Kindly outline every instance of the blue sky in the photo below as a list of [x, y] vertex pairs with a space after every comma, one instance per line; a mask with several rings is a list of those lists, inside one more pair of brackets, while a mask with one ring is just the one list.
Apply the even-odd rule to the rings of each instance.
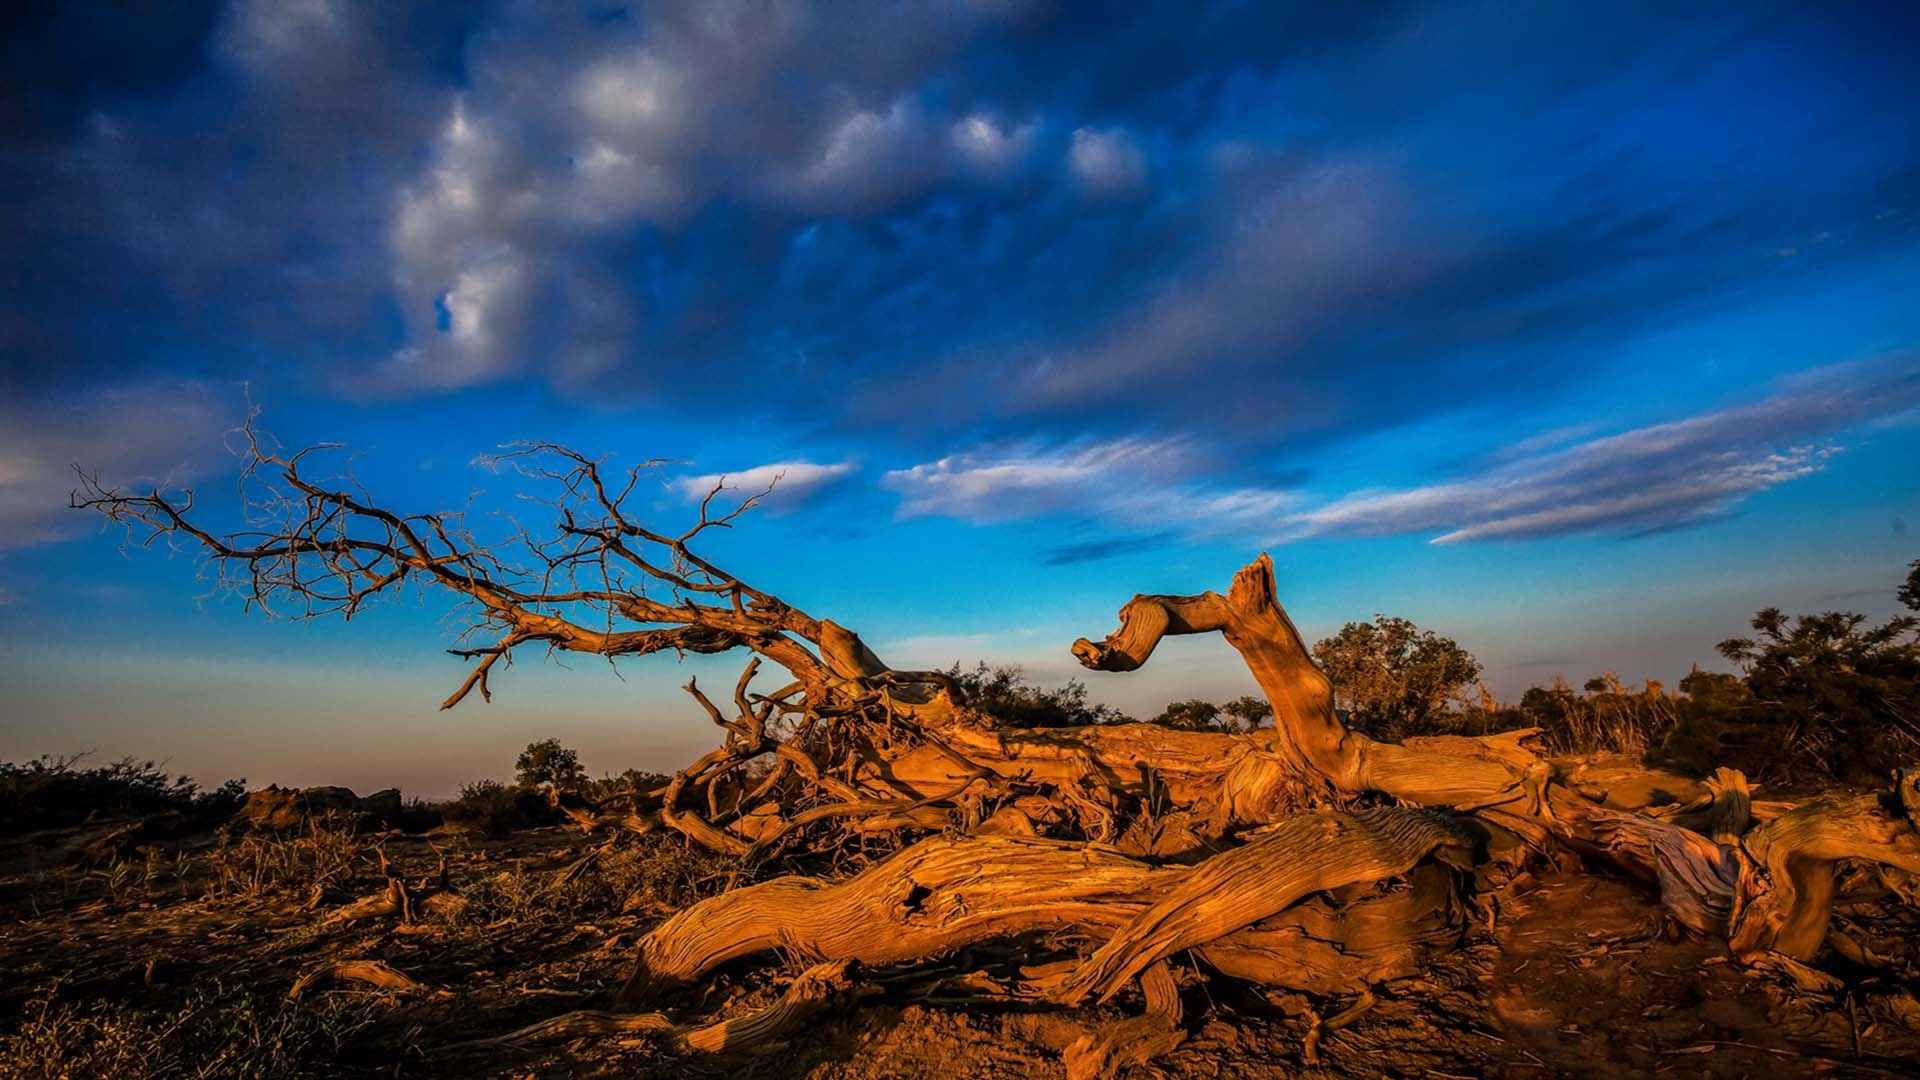
[[[620, 461], [671, 458], [649, 481], [649, 514], [680, 521], [703, 478], [784, 476], [777, 497], [716, 549], [756, 584], [858, 629], [895, 665], [1019, 661], [1045, 682], [1076, 676], [1066, 643], [1102, 631], [1132, 592], [1214, 588], [1258, 550], [1274, 552], [1285, 600], [1310, 636], [1380, 611], [1408, 616], [1469, 645], [1503, 694], [1558, 674], [1677, 678], [1762, 604], [1887, 612], [1920, 529], [1920, 20], [1911, 5], [1183, 4], [589, 5], [370, 5], [304, 0], [140, 6], [66, 4], [10, 14], [0, 105], [0, 378], [0, 759], [85, 749], [165, 758], [198, 776], [445, 791], [504, 769], [526, 740], [561, 736], [597, 770], [670, 767], [711, 740], [671, 659], [561, 667], [529, 656], [498, 681], [494, 704], [435, 710], [460, 675], [439, 599], [410, 595], [345, 625], [262, 621], [208, 590], [187, 553], [131, 552], [64, 507], [74, 463], [116, 482], [194, 485], [213, 521], [235, 521], [234, 464], [221, 439], [252, 403], [283, 442], [344, 441], [355, 476], [395, 508], [513, 510], [517, 484], [473, 463], [502, 442], [550, 438]], [[1096, 696], [1145, 715], [1172, 697], [1234, 695], [1252, 688], [1227, 649], [1182, 641], [1137, 675], [1085, 675]], [[738, 656], [684, 664], [728, 679]]]

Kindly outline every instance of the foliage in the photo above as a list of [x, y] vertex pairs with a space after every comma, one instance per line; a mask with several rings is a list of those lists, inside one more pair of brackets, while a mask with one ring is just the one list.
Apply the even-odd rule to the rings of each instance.
[[1521, 698], [1516, 726], [1540, 727], [1545, 746], [1552, 752], [1581, 754], [1601, 751], [1642, 756], [1665, 742], [1678, 723], [1685, 701], [1667, 692], [1659, 680], [1649, 680], [1637, 688], [1624, 683], [1610, 671], [1586, 681], [1579, 693], [1558, 677], [1548, 687], [1530, 687]]
[[1743, 668], [1754, 720], [1777, 733], [1777, 740], [1788, 752], [1820, 763], [1824, 771], [1840, 779], [1869, 782], [1879, 779], [1891, 765], [1920, 751], [1920, 616], [1897, 616], [1875, 626], [1859, 613], [1827, 612], [1790, 618], [1771, 606], [1757, 613], [1751, 623], [1755, 636], [1722, 641], [1719, 652]]
[[[1655, 680], [1629, 687], [1610, 671], [1589, 679], [1577, 691], [1562, 679], [1526, 690], [1517, 706], [1503, 706], [1486, 695], [1472, 708], [1444, 708], [1476, 664], [1449, 641], [1420, 632], [1405, 620], [1382, 617], [1373, 624], [1352, 624], [1314, 648], [1352, 725], [1373, 735], [1484, 734], [1522, 727], [1540, 727], [1545, 748], [1554, 753], [1619, 752], [1697, 773], [1730, 764], [1757, 780], [1800, 782], [1823, 778], [1870, 784], [1882, 781], [1887, 769], [1920, 755], [1920, 616], [1901, 616], [1876, 624], [1860, 613], [1830, 612], [1792, 617], [1769, 607], [1750, 620], [1754, 635], [1721, 642], [1719, 649], [1742, 673], [1708, 672], [1695, 667], [1672, 693]], [[1897, 598], [1920, 611], [1920, 561], [1915, 561]]]
[[990, 715], [1003, 724], [1020, 727], [1068, 727], [1132, 722], [1132, 718], [1108, 705], [1089, 703], [1087, 687], [1078, 680], [1071, 680], [1062, 688], [1042, 689], [1031, 684], [1020, 666], [1011, 665], [991, 667], [983, 660], [968, 672], [957, 663], [945, 673], [955, 682], [966, 703], [979, 715]]
[[245, 780], [229, 780], [213, 790], [204, 792], [189, 778], [169, 775], [154, 762], [124, 758], [102, 766], [75, 768], [83, 754], [62, 758], [42, 757], [23, 764], [0, 762], [0, 836], [111, 819], [137, 817], [172, 811], [216, 819], [231, 815], [245, 798]]
[[1349, 622], [1338, 633], [1315, 644], [1312, 653], [1333, 684], [1336, 704], [1344, 713], [1349, 726], [1375, 738], [1394, 739], [1432, 729], [1437, 719], [1480, 674], [1481, 664], [1454, 640], [1423, 630], [1404, 618], [1377, 615], [1373, 623]]
[[580, 763], [577, 752], [562, 745], [558, 740], [552, 738], [531, 743], [519, 755], [515, 764], [518, 785], [533, 789], [547, 784], [561, 791], [577, 791], [587, 782], [587, 775]]
[[1263, 698], [1243, 696], [1220, 706], [1203, 700], [1189, 700], [1170, 703], [1163, 711], [1148, 722], [1181, 730], [1238, 732], [1252, 731], [1272, 717], [1272, 707]]
[[524, 821], [523, 812], [528, 801], [519, 788], [491, 779], [483, 779], [462, 786], [457, 798], [440, 807], [444, 820], [450, 824], [470, 827], [490, 836], [503, 836]]
[[314, 897], [330, 890], [341, 891], [358, 877], [376, 873], [379, 854], [356, 834], [350, 815], [311, 818], [304, 833], [288, 836], [253, 834], [219, 845], [208, 852], [203, 864], [207, 876], [206, 891], [209, 898], [256, 899], [280, 889]]

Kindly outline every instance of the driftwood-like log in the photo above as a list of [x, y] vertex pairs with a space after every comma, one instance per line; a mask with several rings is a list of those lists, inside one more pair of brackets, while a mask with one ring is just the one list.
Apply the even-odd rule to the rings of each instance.
[[1332, 684], [1313, 662], [1306, 644], [1276, 598], [1271, 559], [1264, 554], [1236, 574], [1226, 595], [1210, 592], [1191, 596], [1137, 595], [1120, 610], [1120, 627], [1098, 643], [1081, 638], [1072, 649], [1083, 665], [1093, 670], [1132, 671], [1143, 665], [1164, 636], [1219, 632], [1240, 654], [1274, 709], [1275, 727], [1264, 735], [1264, 748], [1296, 775], [1316, 779], [1344, 792], [1380, 791], [1413, 803], [1469, 809], [1515, 805], [1538, 813], [1549, 769], [1519, 744], [1525, 732], [1479, 739], [1439, 738], [1411, 741], [1406, 745], [1382, 743], [1347, 729], [1334, 710]]
[[1273, 915], [1310, 893], [1404, 874], [1440, 847], [1471, 848], [1477, 839], [1462, 823], [1430, 810], [1375, 808], [1351, 814], [1329, 812], [1292, 817], [1249, 843], [1191, 866], [1156, 866], [1105, 847], [1074, 842], [1001, 836], [927, 839], [841, 883], [794, 876], [734, 890], [685, 909], [647, 935], [619, 1004], [633, 1009], [729, 960], [781, 947], [813, 958], [888, 963], [922, 959], [988, 939], [1052, 929], [1072, 929], [1108, 942], [1054, 992], [1069, 1003], [1093, 994], [1109, 997], [1147, 966], [1180, 949], [1212, 941]]
[[1144, 905], [1156, 882], [1169, 882], [1183, 871], [1152, 866], [1108, 848], [1067, 841], [999, 836], [927, 839], [841, 883], [807, 877], [787, 877], [733, 890], [679, 912], [642, 939], [636, 969], [618, 999], [622, 1008], [635, 1008], [653, 1001], [662, 990], [696, 979], [727, 960], [782, 947], [818, 959], [855, 959], [874, 964], [919, 959], [986, 939], [1045, 929], [1115, 929]]
[[1343, 904], [1328, 899], [1314, 898], [1198, 948], [1195, 953], [1207, 966], [1236, 979], [1322, 995], [1358, 993], [1378, 983], [1415, 974], [1429, 954], [1459, 946], [1464, 933], [1466, 913], [1456, 894], [1460, 887], [1453, 869], [1431, 861], [1414, 869], [1407, 887]]
[[1348, 813], [1326, 812], [1289, 818], [1247, 844], [1213, 856], [1182, 874], [1152, 905], [1128, 922], [1077, 969], [1057, 994], [1061, 1001], [1074, 1004], [1091, 995], [1108, 1000], [1147, 966], [1178, 951], [1214, 941], [1278, 913], [1311, 893], [1403, 874], [1440, 847], [1473, 848], [1479, 838], [1448, 815], [1412, 809], [1380, 807]]

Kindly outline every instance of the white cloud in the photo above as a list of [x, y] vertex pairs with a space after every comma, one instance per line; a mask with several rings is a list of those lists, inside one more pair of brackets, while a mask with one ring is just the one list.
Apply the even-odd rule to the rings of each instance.
[[1261, 486], [1229, 487], [1205, 483], [1195, 447], [1182, 440], [1132, 439], [963, 453], [884, 474], [882, 485], [901, 494], [903, 515], [938, 514], [982, 523], [1069, 512], [1128, 526], [1145, 525], [1203, 535], [1240, 534], [1257, 543], [1278, 543], [1315, 537], [1432, 534], [1432, 543], [1533, 538], [1591, 532], [1641, 532], [1682, 526], [1724, 514], [1744, 498], [1818, 472], [1843, 448], [1834, 439], [1850, 428], [1901, 416], [1920, 406], [1920, 353], [1904, 353], [1872, 361], [1829, 366], [1783, 382], [1775, 394], [1758, 402], [1577, 442], [1583, 429], [1563, 429], [1520, 441], [1490, 457], [1481, 471], [1467, 478], [1403, 489], [1358, 491], [1313, 507], [1299, 491]]
[[997, 521], [1072, 510], [1095, 512], [1130, 485], [1145, 483], [1162, 486], [1173, 477], [1190, 471], [1196, 456], [1192, 444], [1183, 439], [1126, 438], [1053, 447], [1033, 445], [962, 453], [884, 474], [881, 485], [902, 495], [902, 516], [941, 515], [976, 521]]
[[1356, 493], [1283, 522], [1281, 537], [1435, 532], [1434, 543], [1546, 536], [1595, 531], [1641, 531], [1675, 527], [1723, 514], [1745, 497], [1820, 471], [1840, 448], [1828, 437], [1920, 406], [1920, 353], [1907, 353], [1865, 362], [1829, 366], [1788, 380], [1769, 398], [1673, 422], [1651, 425], [1540, 454], [1498, 455], [1494, 467], [1468, 479], [1395, 491]]
[[[1018, 12], [885, 9], [884, 21], [828, 18], [803, 4], [719, 5], [650, 9], [635, 27], [510, 15], [469, 49], [467, 86], [449, 102], [425, 165], [394, 195], [387, 247], [408, 327], [408, 345], [370, 376], [348, 377], [349, 389], [380, 395], [502, 381], [560, 351], [553, 373], [564, 384], [607, 369], [649, 331], [656, 341], [673, 333], [649, 309], [686, 303], [703, 320], [698, 289], [675, 295], [628, 287], [611, 314], [609, 278], [631, 275], [633, 267], [605, 250], [642, 228], [676, 229], [713, 201], [753, 204], [781, 214], [866, 214], [886, 209], [959, 175], [976, 176], [980, 161], [1015, 162], [1023, 136], [983, 128], [964, 146], [952, 136], [961, 118], [915, 93], [927, 72], [981, 30]], [[247, 33], [245, 41], [284, 41], [300, 21], [280, 16]], [[587, 341], [572, 320], [588, 308]], [[310, 22], [332, 9], [311, 0]]]
[[1015, 171], [1025, 162], [1033, 150], [1039, 127], [1037, 120], [1012, 129], [986, 115], [975, 113], [956, 121], [949, 130], [949, 140], [964, 166], [977, 175], [989, 178], [999, 178]]
[[1146, 175], [1146, 159], [1142, 150], [1125, 132], [1118, 129], [1101, 130], [1083, 126], [1073, 133], [1068, 159], [1073, 175], [1089, 193], [1105, 197], [1113, 197], [1131, 194], [1144, 186]]
[[686, 498], [696, 501], [705, 497], [717, 487], [746, 496], [771, 490], [761, 505], [776, 513], [792, 510], [819, 495], [852, 474], [858, 468], [851, 462], [825, 464], [801, 461], [764, 464], [731, 472], [688, 476], [675, 479], [671, 485]]

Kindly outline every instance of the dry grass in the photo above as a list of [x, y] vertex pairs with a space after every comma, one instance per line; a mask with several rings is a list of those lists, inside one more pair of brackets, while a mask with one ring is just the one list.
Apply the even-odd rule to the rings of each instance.
[[174, 1005], [133, 1005], [115, 1002], [62, 1003], [55, 988], [30, 1003], [18, 1027], [0, 1038], [0, 1075], [28, 1080], [133, 1080], [189, 1078], [295, 1078], [335, 1076], [359, 1034], [377, 1019], [378, 1003], [367, 996], [334, 995], [304, 1005], [217, 984], [206, 990], [192, 991]]

